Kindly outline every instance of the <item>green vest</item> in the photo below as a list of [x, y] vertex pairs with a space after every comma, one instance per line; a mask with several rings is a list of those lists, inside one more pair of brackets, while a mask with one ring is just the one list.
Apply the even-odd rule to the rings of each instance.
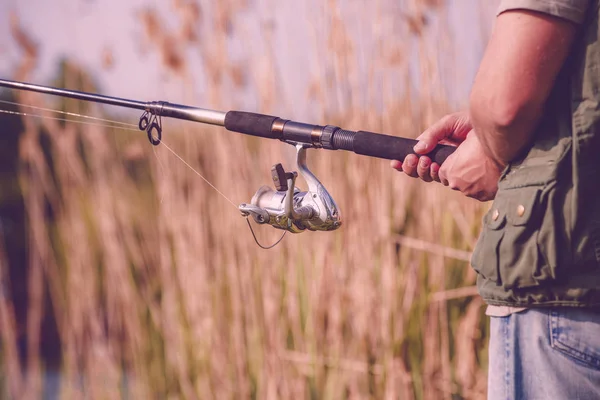
[[544, 115], [536, 131], [531, 149], [520, 159], [510, 164], [500, 178], [498, 192], [490, 210], [484, 217], [481, 233], [472, 257], [472, 265], [478, 273], [477, 286], [487, 304], [517, 306], [568, 306], [581, 307], [600, 306], [600, 32], [598, 24], [598, 6], [596, 1], [590, 8], [588, 17], [575, 41], [574, 47], [556, 82], [545, 108]]

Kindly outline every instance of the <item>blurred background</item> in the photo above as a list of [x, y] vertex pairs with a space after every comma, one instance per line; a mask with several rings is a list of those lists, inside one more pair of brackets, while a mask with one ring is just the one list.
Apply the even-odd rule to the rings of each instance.
[[[438, 185], [412, 180], [391, 169], [387, 161], [340, 152], [309, 150], [307, 163], [340, 205], [345, 224], [338, 231], [290, 234], [273, 250], [260, 250], [237, 210], [163, 146], [152, 147], [143, 132], [120, 129], [102, 121], [76, 123], [74, 113], [137, 125], [139, 112], [23, 92], [0, 90], [0, 399], [485, 399], [488, 325], [469, 260], [486, 206]], [[305, 122], [412, 137], [445, 114], [463, 108], [492, 26], [498, 1], [456, 0], [219, 0], [54, 0], [0, 0], [0, 77], [146, 101], [161, 100], [226, 111], [232, 109], [266, 113]], [[261, 185], [270, 183], [270, 167], [277, 162], [293, 169], [293, 147], [189, 122], [163, 120], [163, 141], [236, 204], [247, 202]], [[259, 225], [257, 238], [266, 245], [277, 240], [281, 231]]]

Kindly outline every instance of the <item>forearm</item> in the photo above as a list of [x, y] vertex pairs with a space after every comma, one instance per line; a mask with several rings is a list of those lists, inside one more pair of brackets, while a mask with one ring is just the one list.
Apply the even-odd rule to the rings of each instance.
[[483, 151], [498, 167], [501, 171], [511, 161], [518, 157], [521, 152], [529, 146], [535, 129], [542, 113], [542, 109], [541, 105], [531, 105], [528, 107], [523, 107], [517, 110], [517, 114], [506, 117], [499, 116], [491, 107], [481, 102], [472, 102], [470, 106], [470, 115], [473, 128], [481, 144]]
[[534, 131], [542, 114], [545, 103], [557, 76], [569, 51], [576, 28], [574, 24], [564, 20], [539, 13], [523, 11], [512, 11], [500, 15], [476, 77], [471, 94], [469, 108], [473, 126], [485, 152], [499, 167], [504, 167], [530, 145]]

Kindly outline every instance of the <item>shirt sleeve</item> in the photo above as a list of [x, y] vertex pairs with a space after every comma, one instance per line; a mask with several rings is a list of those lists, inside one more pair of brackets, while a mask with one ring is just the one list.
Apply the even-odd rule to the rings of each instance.
[[568, 20], [577, 24], [580, 24], [584, 21], [586, 12], [589, 6], [590, 0], [501, 0], [497, 14], [500, 14], [506, 11], [513, 10], [527, 10], [540, 12]]

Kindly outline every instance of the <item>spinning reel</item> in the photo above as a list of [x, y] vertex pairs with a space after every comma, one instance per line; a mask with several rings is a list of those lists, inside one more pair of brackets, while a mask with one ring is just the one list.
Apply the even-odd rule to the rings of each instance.
[[338, 229], [342, 223], [340, 212], [334, 200], [323, 185], [308, 168], [306, 162], [306, 151], [310, 146], [296, 143], [296, 164], [298, 169], [308, 185], [308, 191], [302, 191], [296, 186], [297, 172], [286, 172], [280, 163], [272, 166], [271, 173], [276, 190], [266, 185], [259, 188], [251, 200], [250, 204], [243, 203], [238, 207], [243, 216], [251, 215], [257, 224], [268, 224], [276, 228], [295, 233], [299, 233], [306, 230], [315, 231], [330, 231]]

